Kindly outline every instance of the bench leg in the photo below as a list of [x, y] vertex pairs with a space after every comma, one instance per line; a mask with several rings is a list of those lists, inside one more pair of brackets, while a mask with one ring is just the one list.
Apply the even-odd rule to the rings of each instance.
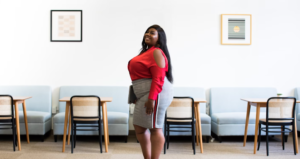
[[54, 135], [54, 141], [57, 142], [57, 135]]

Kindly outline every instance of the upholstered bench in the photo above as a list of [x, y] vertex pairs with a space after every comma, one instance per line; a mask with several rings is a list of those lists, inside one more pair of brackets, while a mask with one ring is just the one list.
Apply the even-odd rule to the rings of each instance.
[[[127, 141], [127, 137], [129, 133], [129, 112], [128, 95], [129, 89], [128, 87], [114, 86], [61, 86], [59, 93], [59, 98], [68, 97], [75, 95], [96, 95], [100, 97], [111, 97], [113, 98], [112, 102], [107, 102], [107, 114], [108, 118], [109, 136], [125, 136], [125, 141]], [[57, 141], [57, 135], [63, 135], [64, 126], [65, 112], [65, 102], [59, 102], [59, 113], [54, 116], [53, 121], [53, 132], [55, 137], [55, 141]], [[98, 135], [98, 131], [78, 131], [75, 135]]]
[[[29, 96], [33, 97], [27, 100], [26, 101], [26, 105], [27, 119], [29, 135], [41, 135], [42, 139], [43, 142], [44, 139], [44, 135], [51, 130], [51, 122], [52, 124], [51, 115], [51, 100], [52, 102], [51, 95], [51, 90], [50, 86], [0, 86], [0, 94], [9, 94], [13, 96]], [[19, 111], [20, 127], [20, 131], [21, 135], [25, 135], [26, 133], [24, 120], [22, 104], [19, 104]], [[0, 134], [12, 134], [11, 130], [7, 130], [4, 129], [0, 130]]]
[[[247, 102], [241, 100], [241, 98], [267, 98], [276, 96], [277, 92], [275, 88], [268, 88], [264, 87], [258, 88], [247, 88], [239, 87], [241, 88], [233, 87], [220, 87], [218, 88], [211, 88], [210, 93], [210, 113], [212, 120], [212, 132], [218, 137], [221, 143], [221, 136], [244, 136], [247, 106]], [[247, 134], [250, 136], [255, 134], [255, 126], [256, 108], [251, 105], [251, 111], [249, 121], [248, 130]], [[261, 108], [260, 118], [266, 118], [265, 112], [265, 108]], [[262, 134], [266, 134], [263, 131]]]
[[[174, 87], [174, 96], [189, 96], [195, 99], [197, 98], [206, 100], [205, 92], [204, 88], [196, 87]], [[211, 136], [211, 118], [210, 116], [206, 114], [206, 103], [200, 103], [200, 112], [201, 122], [202, 136], [207, 136], [207, 137]], [[170, 136], [191, 136], [191, 133], [189, 132], [170, 132]], [[174, 127], [172, 130], [176, 130]], [[179, 130], [183, 130], [185, 129], [181, 129]], [[177, 126], [180, 127], [180, 125]]]

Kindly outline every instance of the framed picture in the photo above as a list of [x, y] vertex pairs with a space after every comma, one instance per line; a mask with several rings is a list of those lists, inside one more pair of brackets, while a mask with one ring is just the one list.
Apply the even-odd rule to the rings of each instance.
[[222, 14], [221, 17], [221, 44], [224, 45], [251, 45], [252, 41], [252, 18], [251, 14]]
[[51, 42], [82, 42], [82, 10], [51, 10], [50, 25], [50, 38]]

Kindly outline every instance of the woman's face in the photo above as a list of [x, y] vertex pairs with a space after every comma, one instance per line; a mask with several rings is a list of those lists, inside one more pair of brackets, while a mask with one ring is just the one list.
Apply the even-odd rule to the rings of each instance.
[[149, 46], [153, 46], [157, 44], [158, 38], [158, 33], [156, 29], [152, 28], [151, 28], [145, 33], [144, 38], [145, 43]]

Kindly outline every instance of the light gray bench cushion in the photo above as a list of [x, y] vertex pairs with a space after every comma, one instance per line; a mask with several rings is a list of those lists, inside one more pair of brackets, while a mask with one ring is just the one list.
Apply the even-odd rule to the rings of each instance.
[[[233, 112], [229, 113], [214, 113], [211, 117], [212, 121], [216, 123], [221, 125], [222, 124], [245, 124], [246, 120], [246, 112]], [[250, 113], [249, 124], [255, 124], [256, 114], [255, 112], [252, 112]], [[260, 118], [264, 118], [266, 117], [266, 113], [262, 113], [264, 112], [260, 113]]]
[[[36, 111], [26, 111], [27, 113], [27, 122], [30, 123], [44, 123], [49, 120], [51, 119], [51, 115], [49, 113]], [[19, 117], [20, 123], [24, 123], [24, 118], [23, 111], [20, 111], [19, 113]]]

